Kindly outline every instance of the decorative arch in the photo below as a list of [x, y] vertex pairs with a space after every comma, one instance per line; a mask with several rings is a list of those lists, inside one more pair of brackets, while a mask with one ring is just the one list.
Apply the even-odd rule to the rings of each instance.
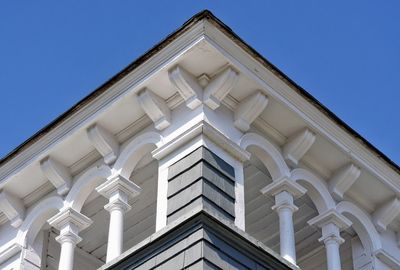
[[42, 227], [46, 224], [47, 220], [58, 212], [63, 207], [64, 203], [61, 197], [57, 196], [53, 196], [47, 198], [43, 200], [35, 206], [33, 208], [28, 214], [24, 220], [24, 221], [19, 229], [17, 237], [18, 242], [21, 246], [26, 247], [33, 244], [36, 237], [40, 231]]
[[75, 182], [68, 194], [65, 200], [65, 207], [70, 207], [79, 212], [82, 208], [86, 200], [94, 189], [107, 179], [112, 173], [111, 168], [106, 165], [102, 165], [100, 166], [96, 166], [89, 169], [82, 174]]
[[146, 132], [146, 133], [139, 135], [131, 140], [126, 146], [120, 154], [114, 165], [113, 169], [119, 173], [119, 174], [128, 179], [139, 161], [142, 159], [147, 152], [146, 149], [148, 146], [152, 146], [156, 147], [156, 144], [160, 142], [162, 139], [161, 135], [155, 132]]
[[318, 210], [319, 214], [321, 214], [328, 210], [335, 208], [336, 204], [331, 195], [324, 181], [312, 173], [307, 170], [300, 168], [296, 168], [291, 173], [291, 180], [295, 181], [304, 186], [307, 190], [308, 195], [311, 199]]
[[380, 250], [382, 247], [381, 241], [378, 233], [368, 213], [366, 213], [356, 205], [350, 202], [346, 201], [342, 201], [336, 206], [336, 210], [340, 213], [344, 215], [351, 220], [353, 224], [352, 226], [358, 235], [365, 249], [372, 254], [376, 251]]
[[243, 149], [247, 149], [249, 147], [255, 147], [254, 152], [258, 158], [262, 161], [267, 168], [272, 177], [273, 181], [280, 179], [283, 177], [287, 177], [290, 175], [290, 171], [285, 161], [279, 148], [275, 145], [263, 137], [257, 134], [253, 133], [246, 133], [240, 140], [240, 145]]

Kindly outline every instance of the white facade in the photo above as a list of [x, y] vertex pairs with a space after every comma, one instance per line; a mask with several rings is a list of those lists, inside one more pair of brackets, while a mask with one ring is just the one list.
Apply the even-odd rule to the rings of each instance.
[[400, 176], [398, 167], [379, 155], [376, 150], [346, 128], [333, 116], [246, 45], [206, 11], [196, 16], [160, 45], [82, 102], [77, 107], [0, 163], [0, 269], [96, 269], [107, 263], [114, 263], [123, 252], [164, 229], [167, 225], [167, 168], [200, 146], [205, 146], [232, 166], [235, 171], [235, 225], [279, 254], [289, 262], [304, 269], [400, 269], [400, 242], [397, 234], [400, 229]]

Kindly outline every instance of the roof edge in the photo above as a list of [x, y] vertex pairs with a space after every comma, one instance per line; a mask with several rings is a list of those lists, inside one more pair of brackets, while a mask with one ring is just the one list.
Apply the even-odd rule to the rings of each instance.
[[229, 27], [220, 20], [209, 10], [203, 10], [192, 17], [188, 20], [179, 28], [170, 34], [134, 61], [78, 102], [65, 112], [26, 140], [10, 152], [0, 159], [0, 167], [2, 166], [39, 140], [49, 132], [57, 127], [66, 119], [78, 111], [104, 92], [113, 85], [169, 44], [174, 40], [185, 32], [194, 24], [204, 19], [209, 20], [213, 25], [217, 27], [234, 41], [239, 44], [241, 48], [251, 55], [259, 62], [283, 81], [290, 87], [312, 104], [321, 112], [332, 120], [346, 132], [359, 142], [370, 150], [378, 158], [384, 161], [387, 165], [400, 174], [400, 166], [397, 164], [347, 124], [320, 102], [307, 91], [291, 79], [284, 73], [260, 54], [243, 40]]

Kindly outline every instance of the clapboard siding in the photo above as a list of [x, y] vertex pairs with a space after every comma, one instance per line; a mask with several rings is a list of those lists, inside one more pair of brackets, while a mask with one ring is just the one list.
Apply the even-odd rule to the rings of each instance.
[[200, 147], [180, 160], [173, 164], [168, 169], [168, 195], [167, 218], [168, 223], [196, 209], [201, 209], [206, 208], [216, 212], [223, 218], [233, 222], [235, 218], [235, 192], [234, 171], [233, 167], [204, 147]]

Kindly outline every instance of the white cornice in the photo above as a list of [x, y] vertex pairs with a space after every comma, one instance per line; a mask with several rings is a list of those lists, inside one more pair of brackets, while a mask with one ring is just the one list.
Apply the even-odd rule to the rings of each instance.
[[0, 189], [11, 179], [10, 176], [14, 175], [30, 164], [47, 155], [56, 144], [75, 133], [75, 132], [92, 124], [98, 115], [108, 107], [113, 105], [118, 100], [127, 95], [134, 93], [146, 81], [156, 74], [159, 70], [173, 62], [191, 48], [204, 39], [204, 30], [203, 23], [200, 22], [184, 33], [180, 37], [169, 44], [160, 52], [149, 59], [123, 78], [117, 82], [108, 89], [85, 105], [79, 111], [72, 114], [66, 119], [62, 121], [59, 125], [48, 132], [40, 139], [7, 162], [0, 167]]
[[357, 140], [347, 131], [340, 126], [308, 100], [275, 75], [262, 64], [246, 52], [237, 44], [209, 23], [205, 23], [206, 40], [216, 49], [227, 58], [230, 63], [237, 68], [241, 73], [245, 74], [256, 81], [259, 85], [263, 87], [263, 91], [270, 97], [275, 99], [289, 108], [303, 118], [309, 127], [330, 141], [340, 148], [342, 152], [346, 153], [351, 159], [356, 161], [400, 196], [400, 175], [390, 166], [364, 145]]
[[229, 63], [241, 73], [256, 81], [260, 86], [265, 94], [283, 104], [302, 117], [309, 127], [314, 131], [336, 145], [353, 160], [367, 170], [400, 195], [400, 175], [390, 166], [364, 145], [358, 141], [346, 130], [340, 126], [328, 116], [319, 110], [316, 106], [285, 83], [251, 55], [246, 52], [234, 41], [208, 22], [203, 21], [194, 25], [179, 37], [134, 70], [84, 106], [79, 111], [72, 114], [57, 126], [44, 135], [37, 141], [0, 167], [0, 188], [4, 186], [11, 177], [28, 165], [48, 155], [54, 146], [79, 130], [93, 124], [99, 114], [105, 111], [108, 106], [112, 106], [123, 97], [135, 93], [150, 78], [160, 70], [177, 60], [183, 54], [200, 41], [206, 41], [228, 59]]

